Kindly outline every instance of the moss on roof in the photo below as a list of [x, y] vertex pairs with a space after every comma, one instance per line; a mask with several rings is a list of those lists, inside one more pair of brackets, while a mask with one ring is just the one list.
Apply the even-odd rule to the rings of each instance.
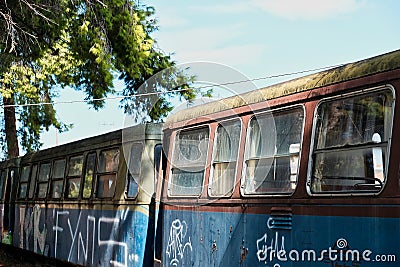
[[179, 111], [171, 115], [167, 120], [164, 127], [167, 127], [173, 123], [185, 120], [191, 119], [221, 111], [239, 107], [246, 105], [260, 102], [279, 97], [284, 96], [325, 86], [366, 76], [400, 68], [400, 49], [392, 52], [344, 65], [324, 71], [302, 77], [242, 94], [222, 99]]

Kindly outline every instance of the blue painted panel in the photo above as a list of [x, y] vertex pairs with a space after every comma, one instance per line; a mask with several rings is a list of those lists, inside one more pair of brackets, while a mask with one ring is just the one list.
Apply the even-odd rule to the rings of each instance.
[[390, 218], [315, 216], [306, 216], [292, 215], [291, 227], [276, 229], [271, 223], [271, 216], [264, 214], [247, 214], [212, 212], [165, 211], [163, 245], [163, 266], [260, 266], [279, 267], [294, 266], [303, 267], [316, 266], [327, 267], [400, 266], [400, 219]]
[[241, 238], [243, 227], [243, 221], [242, 214], [232, 213], [210, 213], [177, 211], [165, 211], [164, 222], [163, 245], [163, 265], [168, 266], [218, 266], [222, 261], [226, 265], [237, 266], [237, 255], [227, 252], [231, 251], [238, 251], [241, 244]]
[[149, 221], [148, 206], [135, 206], [131, 209], [121, 210], [89, 210], [63, 209], [42, 209], [38, 206], [32, 207], [18, 206], [16, 217], [16, 225], [14, 233], [14, 245], [22, 248], [70, 262], [90, 266], [143, 266]]

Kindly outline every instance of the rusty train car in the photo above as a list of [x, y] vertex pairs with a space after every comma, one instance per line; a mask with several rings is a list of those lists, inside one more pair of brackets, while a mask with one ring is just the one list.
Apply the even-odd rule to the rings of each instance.
[[169, 116], [164, 124], [148, 124], [122, 130], [29, 154], [17, 159], [0, 163], [1, 223], [3, 242], [50, 257], [86, 266], [267, 266], [274, 267], [297, 266], [335, 267], [360, 266], [400, 266], [400, 212], [400, 101], [397, 97], [400, 91], [400, 50], [392, 52], [246, 93], [179, 111]]
[[161, 259], [164, 266], [266, 266], [275, 267], [298, 266], [342, 267], [353, 266], [400, 266], [400, 105], [398, 96], [400, 92], [400, 50], [393, 52], [342, 66], [282, 83], [178, 112], [168, 118], [164, 126], [164, 141], [168, 160], [164, 183], [157, 196], [161, 204], [163, 223]]
[[151, 266], [153, 259], [152, 251], [154, 246], [154, 213], [155, 167], [160, 160], [161, 150], [161, 124], [147, 124], [116, 131], [28, 154], [15, 161], [7, 161], [0, 165], [0, 187], [5, 200], [2, 204], [2, 222], [3, 242], [24, 250], [28, 250], [44, 256], [84, 266]]

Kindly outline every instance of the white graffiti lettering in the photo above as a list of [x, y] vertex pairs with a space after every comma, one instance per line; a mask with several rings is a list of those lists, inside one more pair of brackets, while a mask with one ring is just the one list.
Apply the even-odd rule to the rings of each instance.
[[41, 211], [40, 207], [37, 204], [33, 209], [33, 217], [34, 223], [33, 227], [34, 231], [34, 252], [38, 253], [38, 244], [41, 252], [43, 253], [44, 251], [46, 236], [47, 231], [46, 226], [46, 224], [43, 225], [43, 229], [44, 230], [40, 231], [39, 227]]
[[[114, 241], [115, 240], [103, 240], [102, 241], [101, 236], [99, 231], [98, 238], [98, 242], [99, 246], [105, 246], [109, 247], [118, 246], [122, 247], [124, 252], [124, 262], [122, 263], [116, 261], [110, 260], [110, 264], [114, 265], [115, 266], [127, 266], [128, 258], [128, 248], [126, 244], [126, 243]], [[120, 221], [119, 218], [100, 218], [98, 222], [98, 229], [102, 229], [101, 225], [104, 224], [112, 224], [112, 232], [115, 232]], [[112, 250], [107, 250], [108, 252]]]
[[[63, 232], [63, 228], [61, 227], [59, 227], [59, 216], [67, 215], [70, 213], [67, 211], [60, 211], [62, 212], [57, 212], [56, 217], [56, 226], [53, 226], [53, 231], [55, 231], [55, 244], [59, 243], [58, 242], [58, 232]], [[57, 244], [55, 247], [55, 257], [57, 257]]]
[[19, 247], [23, 249], [24, 247], [24, 222], [22, 221], [25, 217], [25, 207], [21, 207], [19, 211], [20, 211], [19, 218], [20, 218], [19, 229], [19, 234], [20, 238], [19, 243]]
[[47, 231], [46, 224], [43, 224], [43, 228], [41, 231], [39, 227], [40, 225], [41, 208], [37, 205], [32, 208], [32, 212], [26, 212], [25, 206], [20, 209], [20, 240], [19, 244], [20, 248], [28, 247], [29, 243], [29, 238], [33, 232], [33, 251], [36, 253], [43, 253], [45, 248], [45, 243]]
[[[55, 255], [57, 258], [57, 248], [59, 240], [59, 234], [64, 233], [64, 228], [61, 226], [60, 217], [67, 216], [66, 220], [69, 231], [69, 236], [72, 241], [68, 256], [68, 261], [72, 261], [75, 254], [78, 262], [83, 258], [86, 263], [89, 260], [94, 265], [94, 254], [96, 242], [99, 248], [102, 247], [106, 247], [104, 251], [105, 255], [103, 255], [105, 259], [110, 259], [109, 262], [110, 266], [124, 267], [128, 265], [128, 247], [126, 243], [117, 241], [113, 239], [120, 223], [120, 218], [99, 217], [96, 225], [96, 218], [92, 216], [87, 216], [86, 221], [86, 239], [84, 236], [79, 230], [81, 225], [81, 211], [74, 226], [71, 222], [68, 211], [56, 211], [56, 223], [53, 229], [55, 232]], [[122, 262], [114, 260], [112, 255], [113, 247], [121, 247], [123, 253]], [[111, 233], [103, 229], [109, 229], [106, 224], [111, 224]], [[88, 257], [88, 251], [91, 251], [90, 259]], [[101, 237], [107, 234], [110, 234], [105, 238]], [[95, 232], [97, 235], [97, 241], [95, 238]], [[126, 218], [125, 214], [122, 218]], [[97, 231], [95, 230], [97, 225]]]
[[172, 222], [170, 229], [168, 243], [166, 253], [170, 261], [170, 265], [178, 266], [179, 262], [179, 258], [181, 260], [183, 259], [186, 248], [189, 248], [192, 252], [192, 247], [190, 237], [188, 237], [188, 240], [185, 244], [185, 239], [187, 234], [188, 228], [186, 221], [181, 222], [178, 218]]
[[274, 258], [278, 258], [278, 260], [283, 261], [287, 261], [287, 257], [285, 249], [285, 240], [284, 236], [279, 237], [278, 233], [275, 234], [275, 238], [271, 238], [270, 245], [268, 245], [268, 236], [265, 232], [264, 236], [257, 240], [257, 257], [259, 262], [269, 261], [271, 262]]
[[[141, 256], [133, 248], [132, 253], [126, 242], [120, 240], [120, 228], [129, 217], [129, 209], [118, 211], [115, 217], [107, 217], [105, 216], [97, 217], [89, 215], [85, 216], [82, 211], [74, 215], [69, 210], [59, 210], [53, 209], [53, 217], [54, 225], [48, 226], [43, 222], [47, 219], [38, 205], [31, 208], [27, 207], [20, 207], [19, 214], [19, 219], [20, 223], [19, 230], [19, 246], [24, 249], [32, 250], [37, 253], [44, 254], [50, 247], [54, 248], [54, 257], [65, 259], [71, 262], [94, 265], [99, 264], [104, 264], [108, 266], [124, 267], [133, 264], [136, 266], [140, 261]], [[48, 231], [53, 230], [51, 241], [48, 237]]]

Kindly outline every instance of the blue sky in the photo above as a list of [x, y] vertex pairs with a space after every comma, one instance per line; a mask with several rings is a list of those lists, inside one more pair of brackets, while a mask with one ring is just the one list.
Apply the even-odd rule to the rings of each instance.
[[[141, 1], [141, 3], [155, 6], [159, 29], [154, 35], [160, 48], [166, 53], [173, 53], [173, 58], [178, 64], [201, 61], [212, 62], [227, 65], [251, 79], [330, 66], [354, 61], [400, 49], [400, 1], [396, 0], [248, 0], [244, 1], [232, 0], [213, 1], [209, 0], [197, 1], [160, 0], [148, 1]], [[73, 123], [74, 127], [69, 132], [56, 135], [54, 128], [44, 134], [42, 139], [46, 147], [56, 145], [56, 140], [60, 144], [120, 128], [124, 125], [124, 114], [118, 107], [118, 100], [108, 100], [105, 108], [98, 113], [84, 104], [60, 104], [56, 105], [60, 119], [67, 123]], [[61, 94], [59, 101], [79, 100], [84, 99], [80, 93], [65, 89]], [[285, 77], [277, 79], [265, 79], [255, 82], [258, 88], [295, 77]], [[121, 86], [117, 81], [116, 90]]]

